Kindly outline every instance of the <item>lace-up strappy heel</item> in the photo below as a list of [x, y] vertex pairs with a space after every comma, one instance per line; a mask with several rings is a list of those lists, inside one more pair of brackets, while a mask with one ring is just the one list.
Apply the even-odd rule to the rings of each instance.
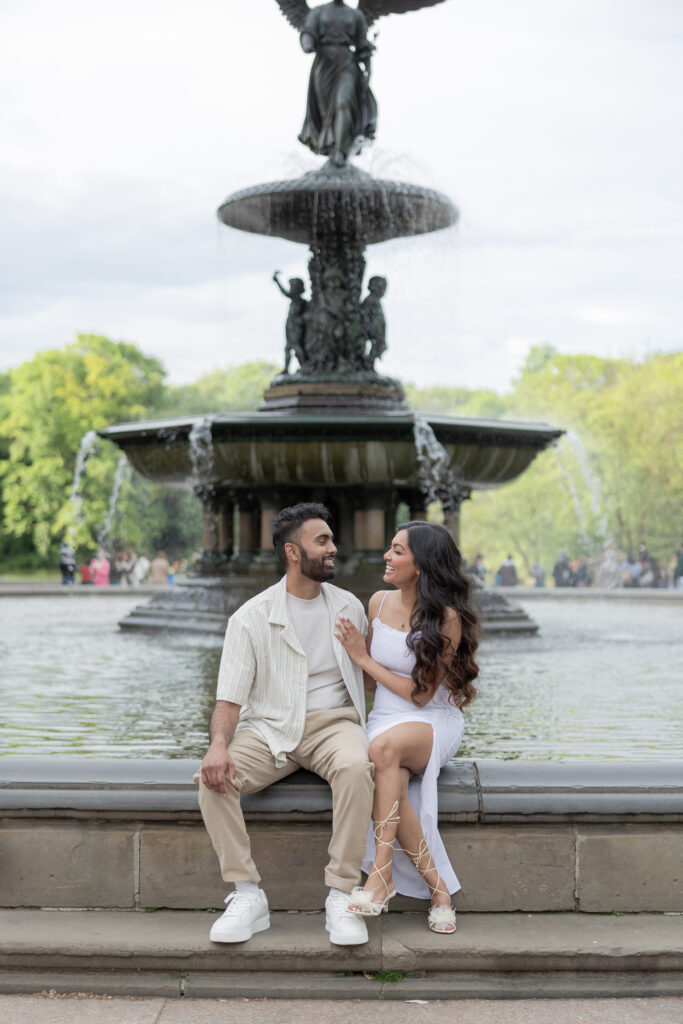
[[[365, 916], [377, 916], [388, 910], [388, 903], [396, 894], [395, 888], [390, 889], [383, 873], [387, 868], [391, 869], [391, 860], [381, 868], [374, 863], [369, 876], [374, 873], [378, 875], [386, 891], [383, 901], [374, 899], [374, 889], [370, 890], [357, 886], [352, 889], [348, 910], [353, 913]], [[391, 824], [398, 825], [400, 818], [397, 813], [399, 805], [397, 800], [385, 819], [375, 823], [373, 829], [376, 846], [383, 846], [393, 848], [393, 841], [390, 843], [384, 840], [384, 829]]]
[[[432, 901], [437, 893], [449, 897], [449, 906], [444, 905], [432, 904], [428, 914], [428, 926], [433, 932], [448, 934], [455, 932], [456, 928], [456, 914], [450, 903], [450, 894], [444, 889], [440, 888], [438, 884], [434, 887], [427, 881], [426, 874], [437, 869], [425, 839], [422, 838], [417, 854], [406, 852], [418, 871], [422, 875], [430, 890]], [[429, 858], [427, 865], [423, 867], [422, 862], [425, 857]], [[442, 879], [437, 875], [439, 883]]]

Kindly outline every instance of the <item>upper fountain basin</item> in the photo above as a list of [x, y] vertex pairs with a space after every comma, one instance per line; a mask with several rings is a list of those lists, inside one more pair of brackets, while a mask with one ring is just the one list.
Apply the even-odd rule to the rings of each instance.
[[[334, 486], [381, 484], [419, 486], [421, 477], [414, 436], [415, 417], [410, 414], [355, 416], [272, 413], [248, 414], [233, 413], [206, 417], [212, 450], [211, 482], [220, 487], [245, 486], [266, 487], [281, 483]], [[545, 424], [539, 424], [429, 416], [428, 422], [448, 456], [449, 466], [464, 486], [479, 489], [492, 488], [511, 480], [523, 472], [536, 456], [563, 433]], [[99, 431], [99, 435], [115, 442], [124, 451], [135, 468], [150, 479], [172, 483], [193, 482], [189, 434], [200, 419], [179, 419], [117, 425]]]
[[228, 226], [253, 233], [276, 236], [311, 246], [342, 240], [363, 245], [445, 229], [457, 221], [458, 211], [447, 197], [433, 190], [408, 183], [379, 180], [351, 165], [338, 169], [326, 165], [295, 180], [267, 183], [242, 190], [229, 197], [218, 210], [218, 217]]

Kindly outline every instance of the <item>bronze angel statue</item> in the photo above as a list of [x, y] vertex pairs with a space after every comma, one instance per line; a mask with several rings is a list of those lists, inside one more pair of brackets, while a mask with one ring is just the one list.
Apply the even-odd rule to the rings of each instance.
[[342, 0], [336, 0], [311, 8], [305, 0], [277, 0], [282, 11], [292, 25], [299, 30], [302, 49], [307, 53], [316, 52], [310, 76], [306, 115], [299, 140], [315, 153], [329, 156], [336, 167], [343, 167], [349, 154], [357, 148], [362, 140], [374, 138], [377, 118], [377, 106], [369, 85], [371, 57], [374, 49], [367, 36], [368, 28], [381, 16], [393, 13], [403, 13], [439, 3], [444, 0], [359, 0], [357, 9], [350, 7]]

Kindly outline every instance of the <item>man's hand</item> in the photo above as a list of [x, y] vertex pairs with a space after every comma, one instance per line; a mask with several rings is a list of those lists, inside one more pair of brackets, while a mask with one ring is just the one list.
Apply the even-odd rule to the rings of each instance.
[[210, 743], [200, 769], [203, 782], [209, 790], [228, 796], [226, 776], [231, 785], [236, 788], [235, 764], [227, 749], [235, 733], [241, 707], [234, 703], [218, 700], [213, 711], [210, 724]]
[[227, 749], [224, 745], [217, 744], [210, 746], [202, 762], [201, 769], [202, 780], [209, 790], [228, 796], [226, 780], [226, 774], [231, 786], [236, 787], [235, 770], [235, 765]]

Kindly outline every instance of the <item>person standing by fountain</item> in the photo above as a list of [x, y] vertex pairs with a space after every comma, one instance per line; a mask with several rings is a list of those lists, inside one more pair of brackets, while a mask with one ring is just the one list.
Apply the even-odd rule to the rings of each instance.
[[110, 581], [110, 562], [104, 549], [100, 548], [97, 552], [96, 556], [91, 560], [89, 566], [92, 577], [92, 581], [95, 586], [108, 586]]
[[319, 503], [304, 503], [279, 511], [272, 523], [274, 549], [286, 575], [279, 582], [246, 602], [229, 619], [219, 671], [216, 705], [211, 719], [209, 748], [196, 775], [201, 813], [220, 862], [223, 879], [236, 885], [226, 900], [227, 910], [211, 927], [210, 938], [216, 942], [241, 942], [270, 926], [268, 904], [252, 856], [239, 799], [240, 793], [255, 793], [302, 767], [329, 781], [333, 799], [333, 830], [325, 876], [330, 891], [325, 903], [327, 931], [333, 944], [356, 945], [369, 941], [365, 923], [347, 911], [351, 888], [359, 882], [365, 837], [357, 825], [370, 819], [373, 785], [363, 721], [365, 713], [362, 673], [333, 634], [338, 616], [343, 615], [363, 636], [368, 624], [361, 604], [352, 594], [331, 585], [336, 552], [327, 509]]
[[158, 551], [152, 561], [150, 566], [151, 580], [152, 584], [157, 585], [167, 585], [170, 569], [170, 563], [165, 551]]
[[59, 556], [59, 567], [62, 577], [61, 582], [64, 586], [74, 585], [74, 577], [76, 569], [76, 560], [74, 548], [66, 541], [61, 545]]
[[367, 722], [370, 758], [375, 765], [374, 827], [370, 831], [363, 869], [369, 874], [364, 887], [354, 889], [349, 909], [360, 916], [379, 916], [396, 893], [432, 900], [427, 923], [435, 933], [455, 932], [455, 915], [449, 896], [461, 888], [438, 833], [437, 780], [440, 768], [455, 755], [465, 730], [462, 709], [474, 699], [478, 667], [474, 659], [479, 637], [479, 621], [471, 600], [471, 580], [463, 573], [461, 555], [445, 527], [422, 521], [413, 521], [400, 526], [385, 556], [384, 580], [397, 588], [397, 592], [381, 591], [372, 596], [369, 606], [371, 624], [366, 645], [359, 630], [345, 617], [338, 621], [338, 637], [350, 656], [364, 672], [367, 686], [376, 681], [375, 703]]

